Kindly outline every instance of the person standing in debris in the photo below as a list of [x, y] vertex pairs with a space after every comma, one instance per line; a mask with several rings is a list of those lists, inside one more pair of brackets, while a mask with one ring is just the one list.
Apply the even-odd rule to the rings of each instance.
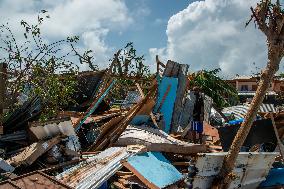
[[204, 116], [204, 102], [202, 96], [202, 95], [199, 88], [198, 87], [194, 87], [193, 89], [196, 99], [193, 111], [193, 120], [191, 126], [192, 135], [194, 143], [197, 143], [197, 138], [199, 141], [199, 143], [202, 143], [203, 124]]

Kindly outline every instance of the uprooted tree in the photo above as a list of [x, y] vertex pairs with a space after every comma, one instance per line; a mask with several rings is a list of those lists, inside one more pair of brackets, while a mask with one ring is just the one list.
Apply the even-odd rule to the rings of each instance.
[[80, 38], [76, 36], [54, 42], [50, 42], [46, 39], [42, 38], [42, 34], [41, 27], [44, 19], [49, 18], [47, 11], [42, 10], [38, 17], [36, 24], [30, 24], [23, 20], [21, 22], [23, 29], [24, 38], [19, 40], [19, 36], [15, 36], [15, 35], [8, 23], [0, 25], [0, 62], [7, 65], [8, 80], [6, 84], [6, 108], [12, 110], [16, 108], [24, 102], [36, 96], [40, 98], [41, 103], [41, 118], [44, 120], [54, 116], [61, 108], [69, 104], [72, 100], [72, 96], [75, 91], [77, 82], [76, 78], [76, 74], [79, 70], [78, 64], [73, 63], [79, 59], [80, 64], [87, 63], [93, 69], [97, 68], [92, 63], [91, 51], [85, 51], [82, 55], [76, 50], [75, 45]]
[[241, 147], [243, 144], [249, 132], [258, 110], [263, 100], [275, 73], [278, 71], [281, 60], [283, 56], [284, 50], [284, 13], [281, 7], [279, 0], [273, 3], [269, 0], [263, 0], [253, 9], [251, 7], [252, 15], [250, 21], [246, 24], [249, 24], [251, 20], [254, 20], [258, 27], [265, 35], [267, 39], [268, 55], [268, 60], [266, 68], [262, 72], [260, 77], [260, 81], [255, 95], [243, 122], [236, 136], [235, 137], [227, 156], [225, 157], [222, 168], [218, 176], [213, 184], [215, 188], [228, 188], [234, 177], [232, 171], [234, 168], [235, 162]]

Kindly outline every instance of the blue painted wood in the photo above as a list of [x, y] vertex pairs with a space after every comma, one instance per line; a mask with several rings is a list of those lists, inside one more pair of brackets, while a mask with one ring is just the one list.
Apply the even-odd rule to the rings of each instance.
[[145, 152], [147, 153], [138, 154], [127, 159], [127, 162], [135, 169], [145, 178], [150, 182], [160, 188], [163, 188], [170, 185], [175, 183], [183, 178], [182, 174], [159, 152]]
[[261, 183], [260, 186], [261, 187], [270, 187], [274, 186], [283, 185], [284, 187], [284, 168], [274, 168], [272, 169], [271, 169], [267, 177], [266, 176], [266, 180]]
[[115, 84], [116, 80], [113, 80], [109, 87], [107, 89], [104, 93], [98, 100], [86, 115], [80, 122], [78, 126], [75, 129], [76, 132], [78, 132], [81, 127], [88, 117], [96, 110], [99, 105], [109, 92], [113, 85]]
[[131, 121], [129, 124], [132, 125], [141, 125], [148, 122], [150, 118], [150, 116], [148, 115], [136, 115]]
[[156, 104], [154, 108], [154, 112], [156, 113], [160, 105], [164, 95], [169, 85], [171, 85], [170, 89], [164, 101], [160, 110], [160, 113], [162, 113], [164, 117], [165, 125], [164, 131], [167, 133], [169, 133], [171, 128], [171, 124], [172, 116], [174, 108], [174, 104], [175, 102], [177, 89], [178, 83], [178, 78], [167, 77], [163, 77], [160, 82], [158, 88], [158, 96]]

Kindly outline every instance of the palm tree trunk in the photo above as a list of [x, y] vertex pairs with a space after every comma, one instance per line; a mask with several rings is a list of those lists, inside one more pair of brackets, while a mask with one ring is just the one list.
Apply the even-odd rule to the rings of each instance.
[[234, 139], [227, 156], [225, 157], [221, 171], [217, 179], [218, 184], [213, 188], [218, 188], [223, 189], [228, 188], [234, 176], [232, 172], [237, 157], [241, 147], [243, 144], [251, 128], [253, 122], [256, 116], [260, 106], [263, 100], [272, 80], [274, 75], [278, 71], [281, 58], [280, 49], [278, 45], [269, 44], [268, 62], [267, 66], [264, 71], [261, 75], [260, 83], [259, 84], [255, 95], [243, 122], [239, 130]]

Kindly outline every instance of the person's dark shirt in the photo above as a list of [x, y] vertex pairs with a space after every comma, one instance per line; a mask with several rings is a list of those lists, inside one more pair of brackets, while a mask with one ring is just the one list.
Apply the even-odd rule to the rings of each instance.
[[203, 121], [203, 113], [204, 103], [201, 95], [199, 94], [201, 93], [195, 93], [196, 99], [195, 106], [194, 104], [193, 117], [193, 121]]

